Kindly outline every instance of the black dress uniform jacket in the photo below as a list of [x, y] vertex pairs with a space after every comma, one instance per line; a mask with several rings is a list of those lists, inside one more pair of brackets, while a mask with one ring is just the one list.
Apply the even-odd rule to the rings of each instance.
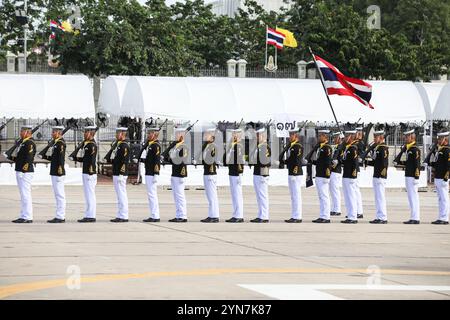
[[302, 163], [303, 155], [304, 149], [303, 151], [303, 146], [297, 142], [293, 142], [290, 146], [288, 150], [288, 156], [286, 160], [286, 164], [288, 169], [288, 175], [292, 176], [296, 176], [303, 175]]
[[12, 157], [12, 160], [15, 161], [15, 171], [26, 173], [29, 172], [34, 172], [34, 157], [36, 153], [36, 146], [33, 140], [30, 138], [24, 140], [18, 147], [17, 155], [14, 157]]
[[[206, 143], [202, 146], [203, 160], [204, 175], [216, 175], [217, 173], [217, 168], [216, 163], [214, 160], [216, 156], [216, 147], [214, 143], [212, 142], [208, 142], [210, 143]], [[204, 160], [206, 159], [207, 161]]]
[[373, 178], [382, 178], [386, 179], [387, 178], [387, 174], [389, 155], [389, 150], [387, 145], [383, 144], [380, 144], [376, 146], [372, 152], [372, 160], [367, 160], [367, 165], [375, 167], [374, 168]]
[[[187, 177], [187, 165], [186, 165], [188, 157], [188, 151], [186, 146], [183, 141], [175, 145], [170, 151], [170, 162], [172, 165], [172, 176], [174, 177], [178, 177], [182, 178]], [[173, 160], [176, 159], [175, 161]]]
[[321, 143], [317, 152], [317, 156], [316, 160], [311, 161], [316, 167], [316, 177], [327, 178], [329, 178], [331, 174], [332, 154], [332, 149], [330, 145], [326, 143]]
[[238, 176], [243, 173], [244, 169], [244, 153], [243, 146], [239, 143], [233, 143], [231, 147], [225, 156], [225, 160], [224, 162], [228, 167], [230, 176]]
[[51, 147], [52, 151], [51, 155], [50, 156], [44, 155], [42, 158], [51, 162], [50, 165], [50, 175], [53, 176], [64, 176], [65, 174], [65, 170], [64, 166], [65, 164], [65, 160], [66, 144], [63, 138], [60, 138], [55, 140], [53, 146]]
[[438, 148], [438, 149], [435, 153], [435, 162], [432, 162], [431, 165], [434, 169], [435, 170], [434, 175], [435, 179], [444, 179], [444, 181], [448, 181], [449, 177], [450, 163], [450, 147], [448, 146], [442, 146]]
[[82, 173], [91, 175], [96, 174], [96, 165], [97, 151], [97, 146], [95, 140], [91, 140], [89, 141], [85, 141], [83, 147], [84, 153], [83, 157], [77, 157], [76, 160], [83, 163], [83, 166]]
[[333, 159], [337, 159], [337, 163], [331, 165], [331, 172], [337, 173], [340, 174], [342, 173], [342, 165], [341, 161], [345, 148], [345, 144], [339, 144], [334, 147], [333, 155]]
[[161, 163], [161, 146], [159, 142], [160, 141], [154, 140], [156, 141], [150, 141], [148, 142], [146, 158], [145, 159], [145, 175], [153, 176], [155, 175], [159, 175]]
[[256, 151], [256, 163], [254, 167], [254, 171], [253, 173], [254, 175], [263, 176], [269, 176], [269, 169], [271, 165], [270, 162], [271, 153], [271, 149], [270, 148], [266, 142], [265, 142], [258, 144]]
[[358, 148], [355, 142], [351, 144], [346, 146], [342, 157], [343, 171], [343, 178], [347, 178], [356, 179], [359, 166], [358, 157]]
[[124, 141], [119, 141], [116, 146], [114, 152], [115, 152], [115, 156], [113, 160], [112, 159], [113, 169], [113, 174], [114, 176], [123, 175], [127, 176], [128, 174], [128, 166], [130, 158], [130, 148], [128, 143]]
[[420, 175], [421, 159], [421, 154], [420, 149], [416, 146], [415, 142], [413, 145], [408, 148], [407, 147], [406, 153], [407, 153], [406, 157], [406, 161], [401, 161], [398, 163], [405, 166], [405, 177], [414, 177], [415, 179], [419, 179]]

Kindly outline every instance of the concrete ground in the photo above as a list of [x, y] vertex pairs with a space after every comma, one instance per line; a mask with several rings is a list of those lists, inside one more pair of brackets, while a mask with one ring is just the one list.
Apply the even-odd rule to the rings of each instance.
[[[115, 195], [111, 184], [103, 183], [97, 186], [97, 224], [79, 224], [75, 220], [82, 217], [84, 204], [82, 190], [80, 186], [67, 186], [67, 220], [65, 224], [51, 225], [44, 222], [54, 215], [54, 197], [50, 186], [33, 186], [34, 224], [18, 225], [9, 222], [17, 217], [19, 209], [19, 194], [16, 186], [0, 186], [0, 298], [5, 299], [308, 299], [450, 299], [450, 226], [436, 226], [429, 223], [437, 218], [437, 197], [432, 190], [420, 193], [422, 225], [402, 225], [409, 217], [406, 193], [402, 190], [387, 191], [389, 225], [372, 225], [367, 222], [374, 217], [373, 192], [369, 189], [363, 190], [365, 210], [363, 219], [356, 225], [344, 225], [338, 222], [344, 217], [334, 217], [331, 224], [314, 224], [310, 221], [318, 216], [318, 203], [315, 189], [303, 189], [304, 222], [300, 224], [287, 224], [282, 221], [290, 216], [289, 190], [283, 187], [270, 188], [270, 224], [229, 224], [222, 221], [230, 216], [231, 201], [228, 188], [219, 188], [221, 222], [217, 224], [203, 224], [198, 221], [206, 216], [207, 206], [204, 191], [191, 189], [187, 193], [189, 223], [177, 224], [166, 222], [175, 215], [171, 191], [159, 189], [162, 222], [150, 224], [140, 222], [149, 215], [144, 185], [128, 186], [131, 222], [123, 224], [110, 223], [116, 212]], [[244, 207], [246, 220], [256, 216], [256, 201], [252, 187], [244, 187]]]

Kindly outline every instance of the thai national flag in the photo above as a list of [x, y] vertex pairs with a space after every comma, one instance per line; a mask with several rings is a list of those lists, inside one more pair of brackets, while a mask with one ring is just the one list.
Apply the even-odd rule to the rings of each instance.
[[283, 47], [283, 43], [286, 36], [282, 33], [270, 28], [267, 28], [266, 42], [267, 44], [276, 46], [278, 49], [282, 49]]
[[351, 96], [353, 97], [363, 104], [373, 109], [374, 107], [369, 103], [372, 95], [372, 86], [368, 83], [362, 80], [348, 77], [343, 74], [335, 67], [327, 61], [316, 55], [314, 56], [318, 67], [323, 77], [324, 82], [328, 95], [334, 94]]
[[52, 31], [52, 32], [56, 32], [58, 29], [64, 31], [65, 31], [64, 27], [63, 27], [59, 24], [56, 22], [52, 20], [50, 20], [50, 27]]

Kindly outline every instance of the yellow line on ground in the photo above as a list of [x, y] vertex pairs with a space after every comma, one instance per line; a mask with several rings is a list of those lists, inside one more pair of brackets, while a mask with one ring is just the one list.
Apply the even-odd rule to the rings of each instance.
[[[184, 276], [205, 276], [231, 274], [262, 273], [273, 274], [294, 273], [301, 274], [305, 273], [320, 274], [353, 274], [358, 273], [367, 274], [367, 269], [207, 269], [205, 270], [171, 271], [161, 272], [150, 272], [142, 273], [120, 274], [101, 275], [82, 277], [80, 279], [80, 283], [92, 283], [104, 281], [135, 279], [161, 277]], [[53, 280], [41, 281], [15, 284], [4, 286], [0, 286], [0, 300], [10, 296], [22, 293], [46, 289], [66, 286], [68, 279], [57, 279]], [[442, 271], [405, 270], [398, 269], [381, 269], [381, 275], [410, 275], [433, 276], [450, 276], [450, 272]]]

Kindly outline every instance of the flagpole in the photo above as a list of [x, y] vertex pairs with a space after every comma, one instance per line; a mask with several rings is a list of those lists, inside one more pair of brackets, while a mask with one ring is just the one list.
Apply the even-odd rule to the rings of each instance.
[[268, 38], [267, 33], [268, 35], [268, 27], [266, 24], [266, 38], [265, 49], [266, 47], [265, 54], [265, 67], [267, 64], [267, 56], [268, 46], [267, 42]]
[[338, 121], [330, 99], [325, 86], [323, 76], [319, 67], [318, 66], [317, 62], [313, 53], [310, 47], [308, 47], [310, 54], [311, 54], [315, 64], [315, 66], [320, 76], [321, 83], [328, 101], [330, 107], [336, 123], [339, 131], [342, 133], [340, 126]]

